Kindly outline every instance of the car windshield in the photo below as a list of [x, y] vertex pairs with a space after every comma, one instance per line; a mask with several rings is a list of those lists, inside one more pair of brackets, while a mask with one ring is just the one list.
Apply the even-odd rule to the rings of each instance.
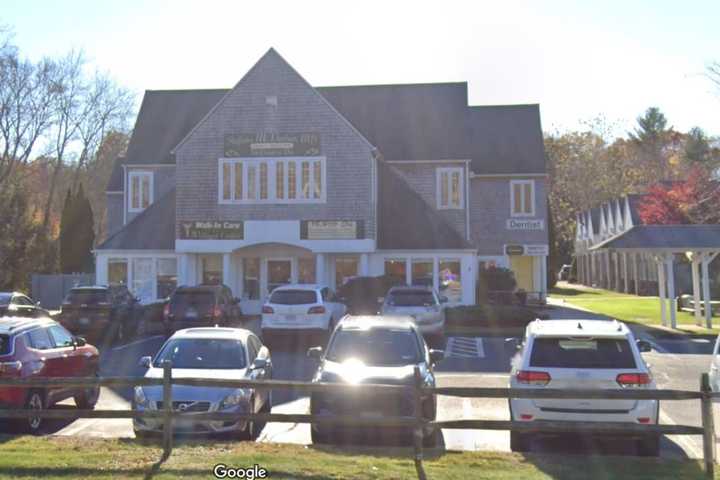
[[432, 306], [437, 303], [434, 295], [432, 292], [425, 290], [398, 290], [390, 293], [387, 300], [387, 304], [391, 306]]
[[317, 303], [317, 293], [313, 290], [276, 290], [271, 295], [269, 303], [284, 305], [301, 305]]
[[630, 344], [626, 339], [582, 338], [536, 338], [533, 343], [530, 361], [530, 366], [546, 368], [577, 368], [600, 369], [635, 369], [636, 364]]
[[5, 355], [10, 353], [10, 337], [7, 335], [0, 335], [0, 355]]
[[205, 305], [214, 303], [214, 298], [212, 293], [207, 291], [183, 291], [177, 292], [172, 296], [171, 304], [181, 306], [196, 305]]
[[70, 292], [66, 299], [66, 302], [75, 305], [80, 305], [84, 304], [91, 305], [108, 302], [108, 294], [107, 290], [75, 290]]
[[341, 363], [353, 359], [361, 361], [364, 365], [375, 366], [398, 366], [418, 363], [421, 359], [419, 345], [415, 334], [408, 330], [380, 329], [358, 330], [341, 330], [337, 331], [328, 350], [326, 358], [331, 361]]
[[168, 341], [155, 359], [154, 366], [160, 368], [165, 360], [170, 360], [173, 368], [184, 369], [241, 369], [246, 367], [244, 344], [240, 340], [232, 339], [197, 338], [181, 338]]
[[9, 294], [4, 293], [0, 293], [0, 305], [8, 305], [10, 302], [12, 296]]

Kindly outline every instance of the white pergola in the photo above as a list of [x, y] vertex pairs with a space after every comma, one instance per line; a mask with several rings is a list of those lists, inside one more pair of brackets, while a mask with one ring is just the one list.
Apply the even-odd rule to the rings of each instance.
[[694, 317], [698, 326], [702, 326], [703, 310], [706, 328], [712, 328], [712, 314], [710, 290], [709, 265], [720, 252], [720, 225], [641, 225], [632, 228], [591, 248], [591, 250], [605, 250], [621, 253], [649, 254], [657, 265], [658, 283], [662, 324], [674, 329], [677, 325], [677, 304], [674, 274], [675, 255], [684, 255], [691, 263]]

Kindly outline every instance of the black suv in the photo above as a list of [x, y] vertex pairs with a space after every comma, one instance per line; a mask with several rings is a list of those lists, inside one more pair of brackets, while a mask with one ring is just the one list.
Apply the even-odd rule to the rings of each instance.
[[29, 297], [21, 293], [15, 292], [0, 292], [0, 317], [7, 316], [32, 318], [39, 317], [48, 317], [50, 316], [48, 311], [40, 307], [39, 302], [35, 302]]
[[111, 286], [88, 286], [72, 288], [63, 302], [61, 307], [61, 311], [58, 321], [75, 335], [83, 336], [91, 343], [100, 345], [131, 338], [136, 334], [140, 316], [141, 307], [137, 298], [130, 293], [125, 285], [113, 285]]
[[[414, 398], [411, 392], [405, 390], [384, 392], [375, 390], [363, 390], [362, 384], [414, 385], [417, 380], [427, 387], [435, 387], [433, 366], [445, 356], [443, 350], [430, 350], [412, 321], [396, 318], [384, 318], [379, 316], [344, 317], [335, 329], [330, 339], [326, 353], [319, 347], [310, 348], [307, 355], [320, 361], [314, 382], [345, 383], [356, 387], [334, 392], [317, 391], [311, 394], [310, 408], [312, 415], [348, 415], [375, 419], [387, 416], [414, 416]], [[313, 443], [327, 443], [354, 433], [374, 433], [380, 429], [370, 426], [348, 427], [333, 426], [323, 423], [311, 424], [311, 435]], [[422, 415], [428, 420], [435, 420], [437, 406], [435, 394], [424, 394], [421, 400]], [[425, 431], [425, 443], [432, 445], [436, 439], [433, 431]], [[420, 378], [414, 378], [416, 367]]]
[[195, 327], [220, 325], [225, 326], [240, 319], [241, 313], [238, 299], [234, 298], [230, 289], [224, 285], [201, 285], [197, 286], [180, 286], [173, 292], [164, 308], [163, 315], [166, 335], [170, 335], [180, 329]]

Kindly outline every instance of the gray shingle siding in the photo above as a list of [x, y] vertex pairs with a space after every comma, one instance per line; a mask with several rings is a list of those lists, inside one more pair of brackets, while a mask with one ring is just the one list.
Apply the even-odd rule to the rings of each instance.
[[424, 163], [392, 164], [393, 168], [398, 171], [412, 188], [419, 193], [429, 208], [433, 209], [451, 225], [461, 237], [465, 238], [466, 234], [466, 213], [465, 209], [437, 209], [437, 198], [436, 169], [440, 167], [462, 167], [464, 176], [465, 163], [461, 162], [456, 163]]
[[475, 178], [470, 180], [470, 218], [471, 244], [478, 249], [478, 255], [503, 255], [503, 245], [508, 244], [547, 244], [548, 240], [547, 227], [547, 216], [546, 183], [544, 179], [535, 178], [535, 217], [519, 217], [523, 219], [542, 219], [544, 223], [544, 230], [507, 230], [506, 225], [507, 220], [511, 218], [510, 201], [510, 178]]
[[121, 194], [106, 194], [107, 208], [107, 215], [106, 219], [107, 235], [110, 236], [123, 227], [123, 206], [124, 196]]
[[[375, 238], [376, 223], [372, 197], [372, 147], [274, 51], [269, 51], [229, 95], [190, 135], [176, 151], [177, 169], [177, 221], [203, 220], [211, 218], [230, 220], [295, 220], [299, 219], [352, 220], [364, 220], [366, 238]], [[275, 205], [271, 204], [253, 205], [218, 205], [218, 158], [223, 157], [224, 135], [229, 134], [267, 132], [283, 133], [316, 132], [320, 133], [321, 155], [326, 157], [327, 202], [320, 204]], [[277, 96], [278, 107], [266, 105], [266, 96]]]

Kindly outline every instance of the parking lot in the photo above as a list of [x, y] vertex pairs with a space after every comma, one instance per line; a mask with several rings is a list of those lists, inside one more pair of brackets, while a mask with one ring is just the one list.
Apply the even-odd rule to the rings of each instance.
[[[475, 337], [448, 336], [445, 345], [445, 359], [436, 366], [438, 386], [507, 387], [511, 360], [518, 337], [495, 336]], [[644, 355], [652, 367], [659, 388], [697, 389], [699, 374], [708, 368], [711, 342], [657, 338], [642, 330], [636, 330], [636, 336], [652, 340], [657, 350]], [[306, 349], [317, 344], [323, 339], [301, 336], [274, 338], [270, 343], [275, 379], [310, 381], [315, 369], [315, 361], [307, 357]], [[103, 350], [101, 357], [101, 375], [106, 376], [141, 376], [145, 370], [137, 364], [139, 357], [155, 354], [164, 341], [163, 335], [153, 335]], [[482, 418], [497, 420], [509, 420], [507, 399], [471, 399], [440, 396], [438, 400], [438, 420]], [[74, 421], [49, 421], [48, 433], [61, 436], [100, 437], [133, 437], [132, 421], [124, 419], [81, 419]], [[634, 454], [634, 442], [593, 440], [566, 436], [546, 439], [533, 443], [533, 451], [559, 453]], [[509, 451], [509, 431], [444, 430], [439, 440], [443, 448], [455, 450]], [[309, 425], [273, 423], [264, 426], [256, 441], [306, 444], [311, 442]], [[701, 458], [702, 448], [700, 438], [678, 436], [662, 438], [661, 455], [667, 458]], [[668, 424], [699, 424], [699, 405], [691, 402], [665, 402], [661, 405], [660, 422]], [[309, 398], [289, 391], [274, 391], [273, 396], [273, 413], [308, 413]], [[131, 390], [103, 388], [97, 408], [122, 410], [130, 408]], [[551, 316], [578, 316], [578, 312], [554, 309]], [[237, 326], [259, 331], [259, 321], [252, 320]], [[74, 408], [72, 401], [66, 401], [54, 408]], [[386, 441], [374, 437], [371, 442]]]

